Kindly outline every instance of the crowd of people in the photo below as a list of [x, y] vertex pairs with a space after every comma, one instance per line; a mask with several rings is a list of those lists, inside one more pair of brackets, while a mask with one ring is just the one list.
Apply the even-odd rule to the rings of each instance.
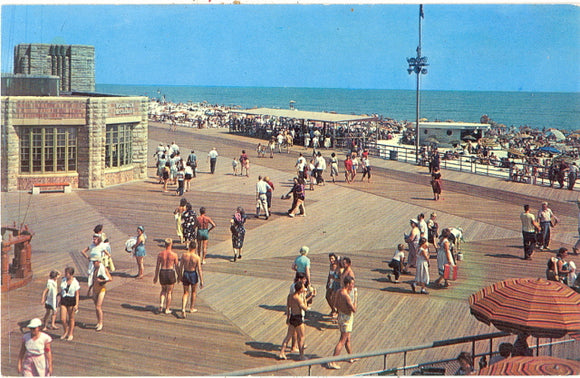
[[[163, 241], [164, 249], [158, 253], [153, 281], [161, 285], [158, 313], [170, 313], [174, 286], [179, 281], [184, 285], [180, 316], [185, 319], [187, 313], [194, 313], [198, 287], [204, 287], [202, 267], [206, 262], [209, 234], [218, 226], [207, 214], [206, 207], [201, 207], [198, 214], [183, 196], [174, 211], [177, 237], [187, 250], [179, 256], [173, 249], [174, 241], [169, 237]], [[404, 238], [408, 252], [407, 258], [404, 243], [399, 244], [388, 265], [392, 270], [387, 277], [392, 283], [399, 283], [401, 276], [415, 270], [410, 290], [428, 295], [427, 287], [448, 288], [456, 277], [458, 256], [457, 237], [450, 228], [438, 228], [437, 214], [433, 212], [427, 221], [423, 213], [409, 221], [410, 231]], [[52, 357], [50, 353], [50, 336], [44, 338], [41, 331], [57, 329], [56, 314], [59, 307], [63, 333], [61, 339], [72, 341], [81, 288], [73, 267], [66, 267], [62, 278], [58, 271], [51, 272], [41, 300], [46, 310], [43, 321], [32, 320], [29, 325], [34, 343], [25, 340], [18, 367], [19, 372], [48, 373], [52, 370]], [[296, 134], [296, 129], [286, 124], [282, 129], [273, 128], [278, 134], [271, 136], [267, 145], [259, 144], [256, 150], [259, 158], [289, 149], [294, 144], [295, 136], [302, 138], [304, 147], [313, 146], [313, 155], [307, 158], [301, 151], [295, 165], [296, 171], [291, 190], [281, 198], [292, 199], [288, 217], [305, 216], [305, 192], [326, 184], [324, 174], [329, 166], [332, 183], [339, 178], [340, 162], [334, 151], [328, 159], [321, 154], [327, 140], [333, 140], [314, 127], [311, 134]], [[336, 357], [345, 349], [352, 354], [351, 334], [358, 300], [351, 258], [330, 253], [328, 274], [325, 286], [325, 298], [329, 308], [328, 318], [339, 326], [340, 336], [333, 353]], [[286, 300], [285, 313], [288, 329], [279, 355], [279, 359], [287, 359], [287, 346], [305, 360], [305, 325], [307, 314], [317, 293], [312, 282], [308, 247], [304, 246], [291, 266], [296, 273]], [[88, 284], [87, 296], [91, 296], [95, 306], [96, 320], [95, 331], [102, 331], [104, 324], [103, 304], [107, 284], [113, 280], [114, 265], [110, 246], [102, 225], [94, 227], [92, 243], [80, 253], [89, 261], [87, 270]], [[193, 149], [184, 160], [176, 143], [160, 144], [154, 154], [157, 164], [157, 174], [165, 192], [171, 183], [179, 196], [190, 190], [190, 181], [197, 176], [198, 158]], [[527, 204], [521, 216], [524, 242], [524, 258], [531, 259], [534, 247], [549, 249], [551, 229], [559, 222], [546, 202], [535, 217]], [[368, 150], [353, 137], [351, 147], [342, 164], [346, 183], [354, 182], [358, 174], [362, 173], [361, 181], [371, 182], [371, 164]], [[548, 261], [547, 278], [571, 285], [577, 281], [574, 263], [566, 260], [567, 248], [560, 248], [557, 255]], [[237, 207], [230, 221], [230, 230], [232, 238], [233, 263], [242, 258], [247, 216], [243, 207]], [[267, 221], [271, 214], [274, 183], [267, 176], [259, 176], [255, 186], [256, 202], [256, 217], [263, 216]], [[147, 237], [143, 226], [138, 226], [135, 237], [127, 241], [125, 249], [135, 257], [138, 270], [136, 279], [143, 279]], [[438, 150], [425, 150], [435, 201], [440, 198], [442, 185]], [[243, 149], [240, 158], [233, 158], [233, 174], [250, 175], [250, 159]], [[34, 345], [45, 343], [45, 365], [35, 362]], [[431, 250], [436, 253], [438, 277], [432, 282], [429, 273]], [[210, 172], [214, 175], [218, 154], [214, 147], [207, 156]], [[468, 375], [473, 369], [471, 356], [460, 356], [459, 362], [469, 361], [471, 367], [460, 365]], [[340, 365], [334, 362], [326, 365], [330, 369], [340, 369]], [[574, 248], [574, 255], [580, 250], [580, 240]]]

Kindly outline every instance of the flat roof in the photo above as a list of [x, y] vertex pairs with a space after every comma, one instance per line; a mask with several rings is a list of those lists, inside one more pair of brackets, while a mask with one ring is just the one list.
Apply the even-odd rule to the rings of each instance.
[[362, 121], [373, 120], [375, 117], [364, 115], [349, 115], [332, 113], [303, 111], [298, 110], [284, 109], [257, 108], [255, 109], [229, 110], [231, 111], [229, 112], [263, 116], [272, 116], [286, 118], [302, 119], [311, 121], [330, 122], [334, 123]]
[[[420, 127], [429, 128], [453, 129], [475, 129], [488, 128], [491, 126], [488, 124], [477, 123], [457, 122], [421, 122], [420, 120], [419, 125]], [[415, 125], [415, 121], [410, 124]]]

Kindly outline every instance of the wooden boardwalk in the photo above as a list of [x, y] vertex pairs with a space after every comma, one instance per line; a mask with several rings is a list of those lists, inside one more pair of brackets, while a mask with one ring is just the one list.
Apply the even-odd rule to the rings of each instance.
[[[301, 245], [310, 245], [314, 286], [323, 294], [329, 251], [352, 258], [359, 291], [359, 306], [352, 338], [355, 352], [416, 345], [439, 340], [496, 331], [470, 316], [467, 299], [474, 291], [499, 280], [512, 277], [544, 277], [545, 263], [552, 252], [536, 253], [533, 261], [523, 261], [519, 215], [524, 202], [535, 208], [546, 198], [563, 222], [556, 228], [552, 247], [571, 246], [577, 235], [577, 193], [514, 183], [464, 173], [444, 171], [444, 200], [433, 202], [425, 168], [397, 162], [373, 159], [373, 183], [330, 183], [306, 194], [307, 216], [291, 219], [284, 215], [290, 203], [279, 198], [288, 191], [297, 154], [305, 150], [297, 147], [289, 154], [276, 154], [274, 159], [255, 157], [256, 139], [231, 135], [222, 130], [180, 130], [170, 133], [167, 128], [150, 125], [149, 136], [150, 157], [158, 143], [176, 141], [185, 157], [194, 146], [200, 162], [200, 172], [185, 197], [197, 208], [204, 205], [218, 226], [209, 243], [208, 262], [204, 266], [205, 286], [198, 295], [199, 312], [183, 320], [174, 315], [154, 315], [160, 289], [152, 283], [156, 252], [161, 251], [160, 241], [167, 237], [176, 238], [173, 211], [180, 199], [173, 192], [162, 193], [150, 161], [149, 179], [98, 190], [78, 190], [68, 194], [2, 193], [2, 223], [27, 223], [35, 234], [32, 242], [34, 280], [29, 286], [2, 294], [2, 375], [16, 375], [16, 361], [21, 339], [21, 325], [44, 312], [39, 299], [50, 270], [74, 266], [85, 293], [87, 261], [80, 257], [80, 251], [89, 243], [93, 226], [102, 223], [112, 243], [117, 270], [108, 288], [104, 306], [105, 326], [100, 334], [91, 329], [96, 322], [92, 300], [81, 299], [74, 342], [54, 341], [55, 375], [219, 375], [230, 371], [273, 365], [286, 329], [282, 310], [294, 273], [289, 269]], [[395, 285], [385, 280], [386, 264], [408, 227], [408, 220], [422, 212], [427, 215], [436, 210], [440, 227], [459, 226], [465, 230], [464, 261], [460, 263], [460, 279], [447, 290], [432, 289], [429, 296], [412, 295], [408, 283]], [[307, 355], [312, 358], [330, 355], [340, 333], [325, 315], [330, 311], [320, 294], [307, 317]], [[233, 264], [228, 220], [237, 206], [243, 206], [250, 214], [243, 259]], [[134, 260], [121, 248], [129, 235], [134, 235], [137, 225], [144, 225], [148, 237], [145, 280], [132, 279], [137, 270]], [[276, 185], [272, 216], [268, 221], [253, 218], [255, 202], [255, 183], [258, 174], [270, 176]], [[380, 368], [383, 359], [346, 364], [337, 372], [315, 367], [314, 375], [348, 375]], [[250, 178], [231, 175], [231, 161], [243, 148], [249, 152], [252, 166]], [[458, 350], [416, 352], [409, 359], [419, 362], [431, 358], [452, 358]], [[207, 153], [214, 145], [220, 154], [216, 175], [208, 174]], [[182, 288], [176, 284], [172, 308], [179, 310]], [[434, 259], [430, 269], [432, 278], [437, 277]], [[282, 374], [305, 375], [303, 369]], [[413, 276], [403, 276], [405, 282], [411, 282]], [[394, 357], [389, 363], [401, 364]], [[184, 246], [176, 245], [179, 254]]]

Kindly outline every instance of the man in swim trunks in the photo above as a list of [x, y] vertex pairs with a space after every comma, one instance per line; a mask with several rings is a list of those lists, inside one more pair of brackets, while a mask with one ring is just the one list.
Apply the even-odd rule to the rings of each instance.
[[182, 318], [186, 318], [186, 308], [188, 300], [188, 297], [191, 297], [190, 306], [188, 312], [191, 313], [198, 312], [195, 308], [197, 285], [198, 281], [201, 289], [203, 286], [203, 278], [200, 258], [196, 253], [196, 243], [193, 239], [188, 246], [188, 251], [181, 256], [180, 262], [178, 270], [178, 274], [183, 284], [182, 310]]
[[294, 293], [289, 294], [287, 298], [287, 304], [285, 314], [287, 318], [286, 321], [288, 328], [287, 334], [282, 343], [279, 359], [287, 359], [285, 352], [288, 343], [296, 332], [296, 334], [301, 360], [305, 360], [304, 351], [304, 333], [305, 329], [304, 322], [304, 313], [307, 309], [307, 305], [302, 299], [305, 289], [302, 282], [299, 281], [295, 283], [295, 289]]
[[[343, 288], [339, 290], [335, 298], [335, 305], [338, 311], [338, 320], [340, 331], [340, 338], [334, 350], [333, 356], [339, 356], [343, 347], [344, 346], [349, 354], [352, 354], [351, 341], [351, 336], [354, 316], [357, 306], [357, 293], [354, 287], [355, 279], [351, 276], [345, 276], [343, 282]], [[327, 367], [331, 369], [340, 369], [340, 366], [333, 362], [327, 364]], [[357, 359], [352, 359], [348, 362], [353, 362]], [[351, 293], [353, 294], [353, 298], [351, 298]]]
[[[202, 258], [202, 264], [205, 264], [205, 259], [207, 252], [207, 246], [209, 238], [209, 232], [214, 229], [216, 225], [212, 219], [206, 215], [206, 211], [205, 207], [200, 207], [200, 216], [197, 217], [198, 230], [197, 233], [197, 251], [198, 255]], [[209, 227], [211, 224], [211, 228]]]
[[159, 312], [167, 314], [171, 313], [170, 306], [172, 298], [172, 293], [174, 285], [176, 281], [176, 268], [178, 265], [178, 257], [176, 253], [172, 251], [172, 239], [167, 237], [164, 241], [165, 249], [161, 252], [158, 255], [155, 274], [153, 282], [157, 283], [158, 278], [161, 285], [160, 300]]

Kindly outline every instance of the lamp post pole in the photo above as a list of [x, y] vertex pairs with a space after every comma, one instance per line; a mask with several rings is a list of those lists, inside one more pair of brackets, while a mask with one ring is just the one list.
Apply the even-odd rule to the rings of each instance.
[[416, 73], [416, 116], [415, 139], [416, 162], [418, 163], [419, 157], [419, 133], [420, 129], [419, 125], [420, 107], [420, 74], [426, 75], [428, 71], [425, 67], [429, 65], [427, 62], [428, 58], [421, 56], [422, 23], [424, 15], [423, 10], [423, 5], [420, 5], [419, 20], [419, 41], [417, 49], [417, 56], [414, 58], [406, 58], [409, 66], [407, 70], [409, 74]]

